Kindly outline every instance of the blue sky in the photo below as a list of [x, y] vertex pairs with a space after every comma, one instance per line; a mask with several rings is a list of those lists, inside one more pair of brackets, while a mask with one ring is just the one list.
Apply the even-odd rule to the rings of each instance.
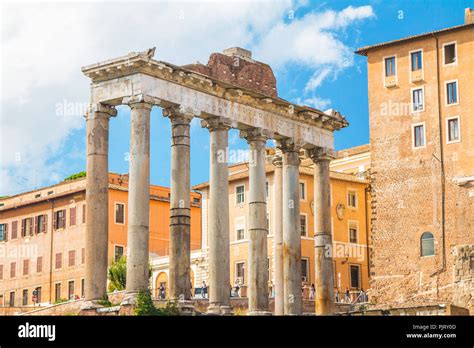
[[[176, 19], [160, 27], [155, 19], [144, 11], [143, 18], [130, 15], [130, 4], [125, 3], [105, 20], [116, 20], [105, 25], [99, 17], [103, 9], [100, 4], [50, 5], [28, 10], [38, 14], [30, 25], [22, 26], [22, 19], [30, 15], [25, 9], [12, 5], [8, 14], [2, 13], [4, 35], [2, 39], [3, 51], [14, 57], [20, 57], [26, 46], [33, 51], [31, 60], [19, 64], [2, 53], [2, 157], [0, 194], [12, 194], [55, 183], [68, 175], [85, 169], [85, 120], [80, 116], [58, 119], [51, 110], [63, 100], [85, 104], [88, 96], [88, 80], [80, 74], [80, 66], [157, 45], [156, 59], [182, 64], [198, 61], [205, 63], [209, 54], [227, 47], [240, 46], [252, 49], [255, 59], [271, 63], [276, 76], [279, 96], [288, 100], [323, 108], [335, 108], [348, 118], [351, 126], [335, 134], [336, 149], [340, 149], [368, 143], [369, 139], [366, 63], [365, 57], [355, 56], [351, 52], [359, 47], [461, 24], [465, 7], [474, 7], [474, 1], [416, 1], [285, 1], [277, 5], [268, 3], [219, 5], [214, 8], [212, 3], [199, 5], [181, 2], [168, 6], [166, 2], [151, 4], [162, 12], [178, 16], [179, 23], [172, 29]], [[151, 117], [151, 183], [169, 186], [170, 160], [170, 121], [162, 117], [160, 108], [154, 108]], [[129, 148], [130, 114], [129, 109], [121, 106], [117, 117], [110, 122], [110, 171], [124, 173], [128, 171], [127, 153]], [[191, 185], [207, 181], [209, 173], [209, 134], [195, 120], [191, 135]], [[229, 135], [230, 149], [246, 149], [247, 145], [234, 129]], [[215, 18], [198, 20], [191, 14], [196, 11], [210, 12], [222, 13], [224, 19]], [[63, 29], [50, 24], [63, 22], [68, 15], [73, 23]], [[299, 44], [295, 46], [291, 38], [281, 38], [281, 48], [278, 40], [282, 33], [294, 35]], [[13, 72], [17, 75], [24, 73], [24, 80], [12, 85]], [[323, 26], [324, 20], [335, 25], [336, 29]], [[55, 42], [41, 42], [49, 35]], [[317, 31], [306, 35], [314, 26], [318, 26]], [[315, 79], [320, 82], [310, 87]], [[96, 11], [98, 17], [90, 17]], [[94, 31], [93, 37], [87, 30]]]

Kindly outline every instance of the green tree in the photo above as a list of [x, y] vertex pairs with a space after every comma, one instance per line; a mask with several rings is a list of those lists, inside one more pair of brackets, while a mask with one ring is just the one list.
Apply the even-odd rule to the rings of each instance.
[[180, 315], [180, 308], [176, 302], [167, 302], [165, 308], [156, 308], [151, 297], [150, 289], [146, 291], [140, 291], [138, 295], [135, 310], [135, 314], [138, 316], [176, 316]]
[[108, 273], [108, 277], [110, 281], [109, 286], [109, 291], [112, 292], [116, 290], [120, 291], [125, 290], [126, 284], [126, 257], [122, 256], [118, 261], [112, 263], [112, 264], [109, 268]]
[[64, 181], [69, 181], [81, 178], [86, 177], [86, 173], [85, 171], [81, 171], [81, 172], [73, 174], [65, 178]]

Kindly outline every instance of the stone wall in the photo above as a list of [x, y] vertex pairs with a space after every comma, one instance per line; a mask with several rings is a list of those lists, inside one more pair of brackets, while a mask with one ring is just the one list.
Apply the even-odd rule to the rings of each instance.
[[465, 245], [457, 246], [455, 250], [454, 275], [454, 280], [453, 303], [458, 306], [469, 308], [471, 309], [471, 314], [474, 314], [474, 284], [473, 280], [474, 274], [474, 245]]

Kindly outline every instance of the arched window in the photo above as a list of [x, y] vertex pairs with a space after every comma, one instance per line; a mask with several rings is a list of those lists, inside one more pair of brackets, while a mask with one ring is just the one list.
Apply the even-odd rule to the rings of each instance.
[[426, 232], [422, 234], [420, 244], [421, 242], [421, 256], [430, 256], [434, 255], [434, 237], [432, 233], [430, 232]]

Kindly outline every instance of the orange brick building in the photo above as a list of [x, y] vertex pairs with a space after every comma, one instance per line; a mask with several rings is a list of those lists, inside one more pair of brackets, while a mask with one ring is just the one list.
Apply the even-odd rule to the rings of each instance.
[[[86, 217], [85, 212], [85, 178], [62, 182], [56, 185], [6, 198], [0, 199], [0, 250], [3, 254], [0, 258], [0, 306], [32, 306], [33, 290], [37, 290], [38, 302], [44, 304], [66, 299], [83, 296], [84, 266], [84, 234]], [[126, 177], [116, 174], [109, 174], [109, 242], [108, 253], [109, 265], [127, 251], [127, 219], [128, 191]], [[168, 255], [169, 233], [169, 188], [152, 185], [150, 189], [150, 257]], [[201, 249], [201, 198], [199, 194], [191, 192], [191, 250]]]
[[372, 299], [381, 304], [398, 304], [440, 302], [450, 302], [462, 307], [474, 309], [474, 285], [472, 281], [474, 269], [474, 82], [474, 11], [466, 8], [464, 24], [454, 27], [361, 48], [356, 52], [368, 58], [368, 83], [373, 200], [373, 227], [372, 283]]

